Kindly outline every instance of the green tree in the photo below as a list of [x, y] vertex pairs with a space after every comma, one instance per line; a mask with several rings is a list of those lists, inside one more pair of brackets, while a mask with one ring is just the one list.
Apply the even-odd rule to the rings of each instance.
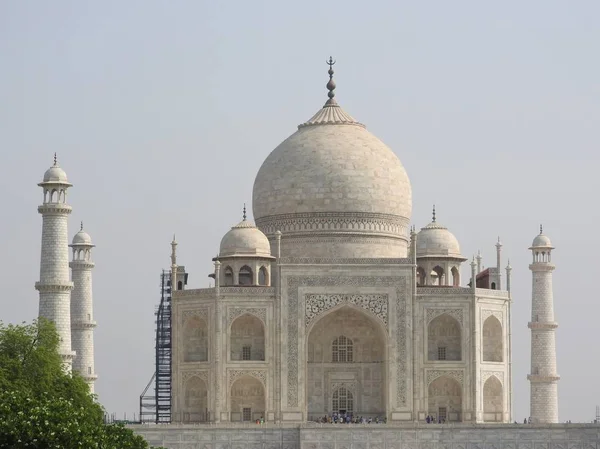
[[0, 448], [53, 448], [60, 449], [83, 448], [116, 449], [145, 449], [149, 447], [144, 439], [121, 425], [103, 423], [104, 410], [90, 393], [87, 385], [77, 373], [69, 375], [64, 372], [58, 350], [59, 338], [52, 322], [41, 319], [33, 324], [5, 325], [0, 322]]

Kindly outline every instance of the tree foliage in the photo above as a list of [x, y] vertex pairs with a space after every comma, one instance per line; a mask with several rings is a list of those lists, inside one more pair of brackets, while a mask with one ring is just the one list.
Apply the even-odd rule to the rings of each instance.
[[144, 439], [121, 425], [104, 423], [104, 410], [95, 400], [84, 380], [76, 373], [69, 375], [65, 373], [58, 350], [59, 338], [52, 322], [41, 319], [33, 324], [5, 325], [0, 322], [0, 447], [21, 448], [44, 448], [69, 449], [73, 448], [126, 449], [145, 449], [149, 447]]

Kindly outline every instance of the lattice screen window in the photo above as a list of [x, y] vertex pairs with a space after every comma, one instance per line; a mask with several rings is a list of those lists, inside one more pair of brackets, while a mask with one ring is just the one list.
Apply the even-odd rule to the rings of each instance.
[[438, 347], [438, 360], [446, 360], [446, 347]]
[[445, 407], [439, 407], [438, 414], [438, 420], [441, 422], [445, 422], [447, 419], [447, 408]]
[[334, 412], [338, 412], [342, 411], [346, 413], [349, 413], [353, 411], [353, 397], [352, 393], [345, 388], [340, 386], [333, 394], [332, 401], [332, 407]]
[[251, 408], [243, 408], [242, 415], [243, 421], [252, 421], [252, 415]]
[[251, 360], [251, 346], [243, 346], [242, 351], [242, 360]]
[[344, 336], [340, 336], [333, 341], [332, 348], [332, 362], [341, 363], [353, 362], [353, 344], [352, 340]]

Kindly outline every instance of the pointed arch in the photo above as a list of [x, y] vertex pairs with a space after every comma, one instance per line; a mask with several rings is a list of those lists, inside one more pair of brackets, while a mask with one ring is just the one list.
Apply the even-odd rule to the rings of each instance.
[[417, 285], [420, 286], [425, 286], [427, 282], [426, 277], [426, 273], [422, 266], [421, 268], [420, 266], [418, 267], [417, 268]]
[[234, 284], [234, 275], [233, 270], [230, 266], [226, 266], [223, 273], [224, 273], [224, 277], [223, 284], [225, 286], [233, 286]]
[[230, 399], [231, 421], [253, 421], [261, 418], [265, 418], [266, 401], [265, 400], [265, 390], [263, 384], [256, 378], [248, 375], [244, 375], [233, 382], [230, 392]]
[[[317, 419], [325, 413], [329, 414], [334, 413], [332, 397], [337, 388], [343, 387], [352, 393], [353, 413], [368, 417], [386, 416], [386, 379], [388, 359], [386, 342], [387, 334], [384, 325], [373, 315], [360, 307], [345, 305], [330, 309], [318, 317], [312, 326], [307, 327], [305, 348], [306, 354], [306, 399], [308, 420]], [[339, 406], [337, 412], [345, 409]]]
[[238, 284], [241, 285], [253, 285], [253, 272], [251, 268], [247, 265], [245, 265], [240, 268], [238, 276]]
[[445, 285], [445, 272], [443, 268], [441, 266], [437, 265], [432, 270], [430, 274], [431, 281], [431, 285], [439, 286], [444, 285]]
[[256, 316], [247, 313], [238, 317], [232, 322], [230, 332], [230, 356], [231, 360], [240, 361], [265, 361], [265, 330], [263, 322]]
[[332, 401], [331, 410], [335, 413], [348, 414], [354, 412], [354, 396], [351, 391], [346, 388], [342, 386], [338, 388], [333, 392], [332, 397]]
[[492, 375], [485, 383], [483, 389], [483, 397], [484, 421], [489, 422], [502, 422], [504, 409], [503, 398], [503, 389], [502, 384], [496, 376]]
[[483, 338], [482, 346], [483, 352], [483, 361], [496, 362], [503, 362], [503, 336], [502, 325], [497, 317], [493, 315], [491, 315], [484, 321], [482, 334]]
[[196, 376], [191, 376], [186, 382], [184, 386], [184, 401], [183, 422], [206, 422], [208, 419], [208, 389], [205, 381]]
[[353, 360], [353, 340], [342, 335], [333, 340], [331, 349], [332, 351], [332, 363], [351, 363]]
[[265, 266], [261, 266], [259, 270], [258, 280], [258, 284], [263, 286], [267, 286], [271, 284], [270, 283], [269, 274], [267, 269]]
[[447, 314], [442, 314], [432, 320], [428, 325], [428, 360], [433, 361], [441, 360], [452, 361], [460, 361], [462, 357], [461, 325], [455, 318]]
[[428, 412], [438, 422], [458, 422], [462, 420], [462, 388], [458, 381], [444, 375], [437, 378], [430, 383], [428, 387]]
[[208, 327], [206, 321], [197, 315], [193, 315], [186, 319], [183, 326], [183, 362], [201, 362], [208, 361]]
[[457, 267], [455, 265], [451, 270], [452, 280], [452, 284], [455, 288], [456, 287], [460, 286], [460, 273]]

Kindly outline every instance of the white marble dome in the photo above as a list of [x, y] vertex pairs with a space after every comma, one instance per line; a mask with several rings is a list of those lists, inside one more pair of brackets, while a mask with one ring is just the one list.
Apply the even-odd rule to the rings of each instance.
[[402, 164], [392, 150], [363, 126], [355, 122], [309, 122], [299, 127], [298, 131], [284, 141], [267, 157], [256, 176], [253, 192], [253, 209], [256, 219], [269, 216], [302, 213], [339, 212], [364, 212], [394, 215], [410, 219], [412, 208], [412, 195], [410, 181]]
[[257, 225], [272, 239], [277, 230], [282, 231], [282, 252], [293, 253], [297, 257], [407, 257], [408, 228], [412, 211], [412, 193], [409, 178], [401, 162], [391, 149], [343, 110], [334, 99], [330, 84], [330, 99], [310, 120], [298, 126], [298, 130], [273, 150], [262, 164], [255, 179], [253, 191], [253, 210]]
[[73, 238], [72, 243], [74, 245], [86, 245], [88, 246], [93, 245], [92, 240], [90, 236], [87, 232], [82, 229], [81, 230], [77, 232]]
[[417, 236], [417, 257], [447, 257], [465, 259], [461, 254], [459, 243], [455, 236], [445, 227], [441, 225], [434, 220], [426, 226], [421, 229]]
[[68, 184], [67, 176], [64, 170], [55, 162], [55, 164], [47, 170], [44, 174], [42, 183], [55, 183]]
[[548, 248], [552, 249], [553, 247], [551, 241], [548, 236], [547, 236], [542, 233], [541, 233], [535, 237], [532, 243], [532, 248]]
[[245, 219], [230, 229], [221, 240], [219, 255], [220, 257], [237, 256], [256, 256], [271, 257], [271, 250], [269, 241], [265, 235], [251, 222]]

